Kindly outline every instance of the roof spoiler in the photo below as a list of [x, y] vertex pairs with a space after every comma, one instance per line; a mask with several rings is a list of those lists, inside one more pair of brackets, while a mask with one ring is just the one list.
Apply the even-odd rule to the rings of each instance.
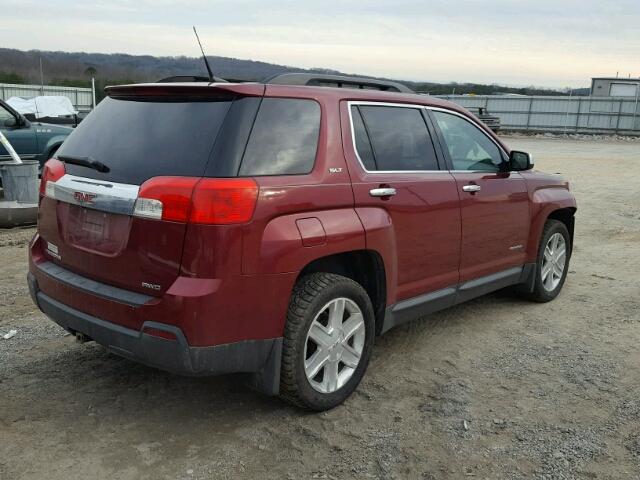
[[333, 75], [306, 73], [287, 73], [273, 76], [264, 80], [264, 84], [289, 85], [312, 86], [319, 86], [339, 88], [346, 88], [376, 90], [382, 91], [404, 93], [415, 93], [412, 89], [400, 83], [391, 81], [362, 77], [337, 75]]
[[205, 99], [228, 96], [264, 96], [265, 84], [251, 83], [239, 84], [227, 83], [171, 82], [164, 83], [155, 83], [109, 86], [104, 89], [108, 97], [125, 99], [128, 98], [145, 97], [149, 98], [156, 97], [166, 97], [192, 99], [200, 98]]
[[[176, 83], [199, 82], [210, 82], [208, 77], [192, 75], [180, 75], [176, 76], [172, 76], [161, 79], [156, 81], [156, 83]], [[219, 77], [213, 77], [216, 83], [224, 83], [228, 81]]]

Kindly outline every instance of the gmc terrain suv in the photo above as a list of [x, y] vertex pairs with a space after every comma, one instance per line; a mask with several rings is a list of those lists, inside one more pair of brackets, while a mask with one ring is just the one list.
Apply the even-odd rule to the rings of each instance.
[[82, 122], [43, 169], [38, 231], [30, 246], [29, 286], [35, 303], [49, 317], [82, 340], [94, 340], [116, 354], [175, 373], [199, 376], [244, 371], [254, 387], [309, 409], [324, 410], [340, 404], [355, 390], [367, 367], [376, 336], [407, 321], [510, 285], [531, 299], [542, 303], [556, 298], [564, 283], [571, 253], [576, 205], [567, 183], [558, 177], [532, 171], [529, 154], [511, 150], [467, 111], [451, 103], [406, 92], [402, 85], [352, 78], [285, 75], [263, 83], [183, 83], [143, 84], [107, 88], [108, 97]]

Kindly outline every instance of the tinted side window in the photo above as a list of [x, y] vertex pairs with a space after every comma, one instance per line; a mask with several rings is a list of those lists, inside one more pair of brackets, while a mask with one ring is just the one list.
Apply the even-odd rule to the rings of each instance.
[[375, 161], [370, 141], [360, 113], [358, 108], [354, 106], [352, 109], [352, 114], [355, 142], [355, 144], [358, 155], [366, 170], [372, 171], [376, 169]]
[[313, 168], [316, 155], [320, 125], [320, 107], [317, 102], [310, 100], [274, 98], [265, 98], [262, 102], [245, 151], [239, 174], [242, 176], [303, 174], [310, 173]]
[[378, 170], [387, 171], [400, 170], [438, 170], [435, 151], [425, 122], [419, 109], [413, 108], [363, 105], [359, 107], [370, 138]]
[[1, 105], [0, 106], [0, 128], [4, 128], [5, 127], [5, 123], [6, 121], [14, 118], [12, 114]]
[[500, 165], [504, 162], [498, 146], [478, 128], [468, 121], [456, 115], [434, 110], [433, 114], [442, 133], [455, 170], [463, 170], [496, 172], [500, 170]]

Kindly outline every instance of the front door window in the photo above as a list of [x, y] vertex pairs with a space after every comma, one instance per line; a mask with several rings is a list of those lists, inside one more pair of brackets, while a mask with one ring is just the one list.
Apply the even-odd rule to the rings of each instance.
[[0, 128], [5, 129], [3, 128], [7, 128], [9, 122], [10, 123], [15, 123], [15, 117], [2, 105], [0, 105]]
[[475, 126], [468, 121], [458, 116], [438, 111], [433, 111], [434, 116], [444, 138], [453, 166], [454, 170], [468, 171], [499, 172], [503, 166], [504, 160], [496, 144]]

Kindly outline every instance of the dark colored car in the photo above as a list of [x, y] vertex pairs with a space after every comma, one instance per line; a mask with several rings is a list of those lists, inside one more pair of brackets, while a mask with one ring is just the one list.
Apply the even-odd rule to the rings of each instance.
[[486, 108], [482, 107], [477, 108], [469, 108], [469, 111], [472, 113], [482, 122], [494, 132], [497, 133], [501, 128], [501, 121], [499, 117], [488, 112]]
[[36, 118], [35, 114], [24, 114], [25, 118], [31, 122], [40, 122], [49, 124], [54, 125], [59, 125], [68, 126], [74, 128], [86, 117], [87, 113], [80, 113], [75, 115], [70, 115], [51, 117], [44, 117]]
[[94, 340], [121, 356], [176, 373], [196, 376], [245, 371], [256, 388], [314, 410], [335, 407], [352, 393], [365, 373], [376, 336], [404, 322], [511, 285], [532, 300], [543, 302], [556, 298], [565, 280], [572, 247], [576, 203], [564, 179], [532, 171], [529, 154], [511, 150], [467, 111], [451, 103], [424, 96], [377, 90], [374, 83], [359, 88], [351, 82], [347, 88], [270, 84], [157, 84], [110, 87], [107, 98], [83, 121], [45, 167], [42, 179], [38, 231], [30, 246], [29, 286], [34, 300], [46, 315], [82, 340]]
[[[67, 137], [73, 130], [73, 128], [64, 126], [51, 124], [40, 121], [30, 121], [0, 99], [0, 129], [22, 160], [38, 160], [41, 165], [54, 154]], [[9, 154], [4, 147], [0, 144], [0, 162], [12, 160]]]

